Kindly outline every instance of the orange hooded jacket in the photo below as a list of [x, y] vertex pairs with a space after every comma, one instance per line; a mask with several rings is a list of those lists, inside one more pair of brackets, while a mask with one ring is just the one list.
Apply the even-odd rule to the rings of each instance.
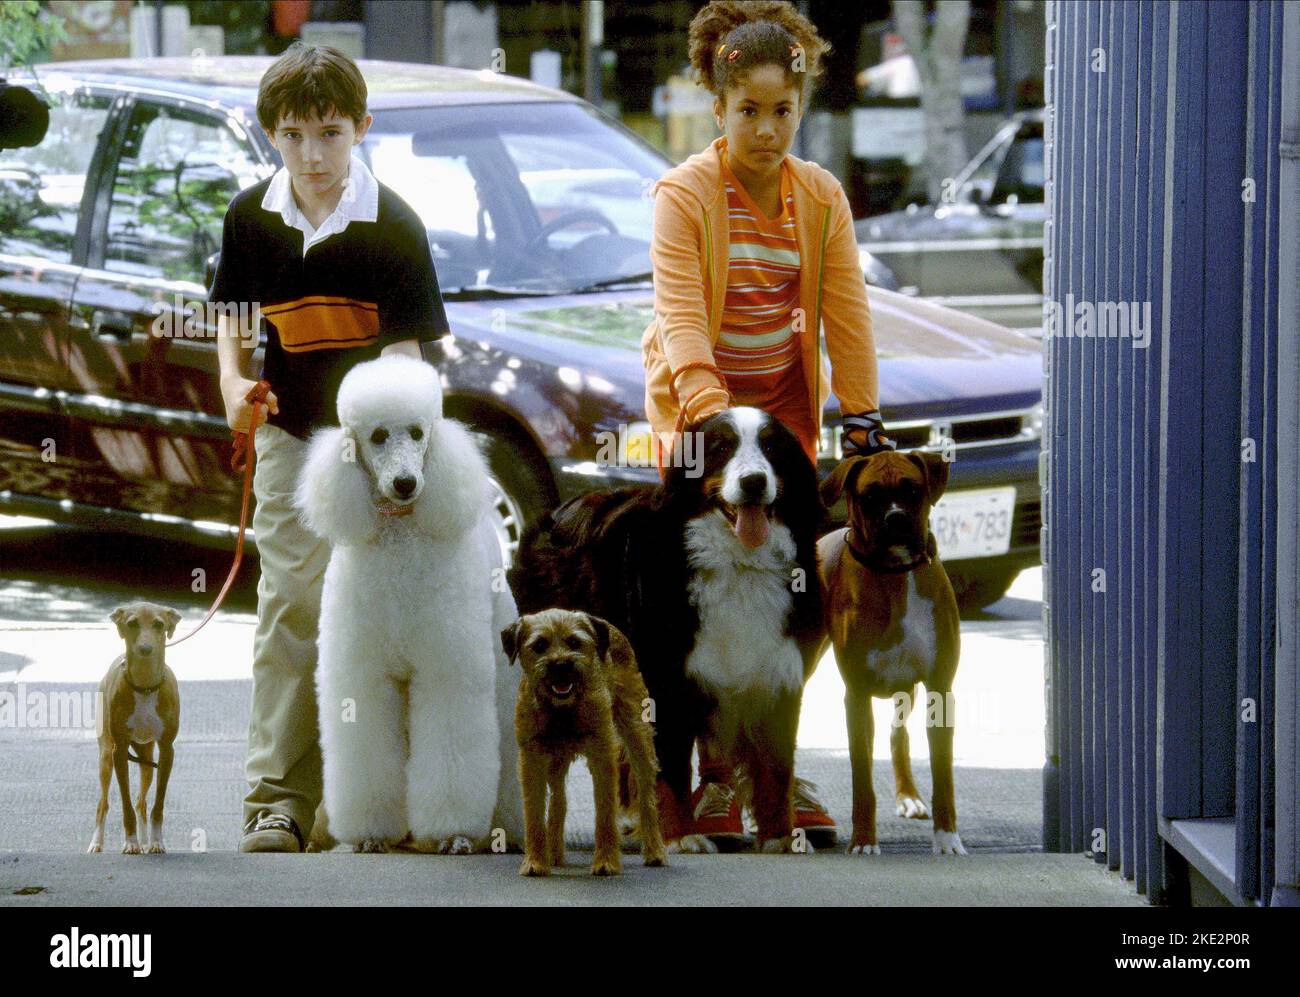
[[[657, 442], [667, 452], [679, 427], [680, 399], [689, 403], [684, 423], [691, 424], [726, 407], [729, 398], [715, 374], [698, 366], [684, 371], [673, 381], [673, 374], [692, 362], [714, 363], [713, 349], [719, 337], [727, 284], [729, 256], [728, 210], [721, 166], [727, 140], [720, 136], [710, 147], [668, 171], [653, 188], [655, 207], [650, 254], [654, 270], [654, 317], [641, 338], [646, 374], [646, 412]], [[848, 200], [835, 176], [817, 164], [786, 156], [792, 176], [796, 235], [801, 261], [800, 310], [794, 324], [801, 337], [803, 368], [815, 425], [820, 426], [823, 407], [832, 387], [844, 413], [861, 413], [878, 409], [878, 374], [870, 312]], [[832, 370], [828, 379], [820, 346], [823, 327]]]

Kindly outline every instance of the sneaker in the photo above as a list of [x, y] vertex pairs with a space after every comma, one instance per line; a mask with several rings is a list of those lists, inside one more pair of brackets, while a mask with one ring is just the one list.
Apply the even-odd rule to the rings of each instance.
[[747, 836], [742, 822], [740, 806], [734, 788], [725, 782], [710, 781], [701, 784], [692, 795], [690, 804], [693, 815], [693, 833], [705, 836], [721, 847], [746, 842]]
[[793, 802], [795, 813], [794, 825], [796, 829], [803, 829], [808, 840], [817, 849], [834, 847], [837, 839], [836, 824], [816, 795], [817, 786], [809, 781], [796, 777], [794, 781], [793, 794]]
[[295, 822], [289, 816], [267, 810], [260, 810], [256, 817], [245, 825], [239, 847], [240, 852], [300, 852], [304, 850], [303, 838]]

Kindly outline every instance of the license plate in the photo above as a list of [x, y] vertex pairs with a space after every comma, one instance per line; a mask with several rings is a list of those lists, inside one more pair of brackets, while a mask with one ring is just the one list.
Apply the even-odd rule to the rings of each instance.
[[940, 558], [944, 560], [990, 556], [1004, 554], [1009, 551], [1016, 494], [1014, 486], [997, 488], [961, 491], [946, 494], [932, 507], [930, 524], [937, 541]]

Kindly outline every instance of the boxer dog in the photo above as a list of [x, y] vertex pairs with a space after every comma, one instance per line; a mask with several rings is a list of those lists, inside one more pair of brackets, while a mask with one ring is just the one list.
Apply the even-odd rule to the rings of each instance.
[[913, 783], [905, 722], [921, 683], [938, 707], [926, 711], [932, 775], [933, 853], [966, 855], [957, 830], [952, 768], [953, 722], [951, 692], [959, 657], [959, 619], [955, 597], [928, 526], [930, 508], [947, 486], [949, 467], [938, 453], [889, 451], [843, 461], [821, 485], [821, 497], [829, 508], [844, 494], [848, 510], [848, 525], [821, 538], [817, 548], [827, 631], [844, 683], [853, 790], [851, 854], [879, 854], [875, 816], [876, 800], [872, 783], [873, 697], [895, 699], [897, 706], [890, 742], [896, 785], [897, 815], [921, 820], [930, 816]]

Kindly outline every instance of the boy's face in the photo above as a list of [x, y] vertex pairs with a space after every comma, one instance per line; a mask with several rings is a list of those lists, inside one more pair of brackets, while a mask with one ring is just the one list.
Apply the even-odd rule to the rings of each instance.
[[799, 89], [789, 82], [783, 67], [770, 64], [756, 67], [741, 79], [738, 86], [727, 90], [725, 106], [715, 98], [714, 111], [718, 126], [725, 133], [730, 156], [756, 177], [767, 177], [777, 172], [793, 141], [800, 120]]
[[352, 148], [361, 142], [373, 121], [368, 113], [359, 127], [349, 118], [332, 111], [323, 118], [300, 121], [289, 115], [283, 116], [274, 132], [268, 136], [272, 144], [280, 153], [297, 192], [312, 198], [319, 198], [341, 189], [348, 175]]

